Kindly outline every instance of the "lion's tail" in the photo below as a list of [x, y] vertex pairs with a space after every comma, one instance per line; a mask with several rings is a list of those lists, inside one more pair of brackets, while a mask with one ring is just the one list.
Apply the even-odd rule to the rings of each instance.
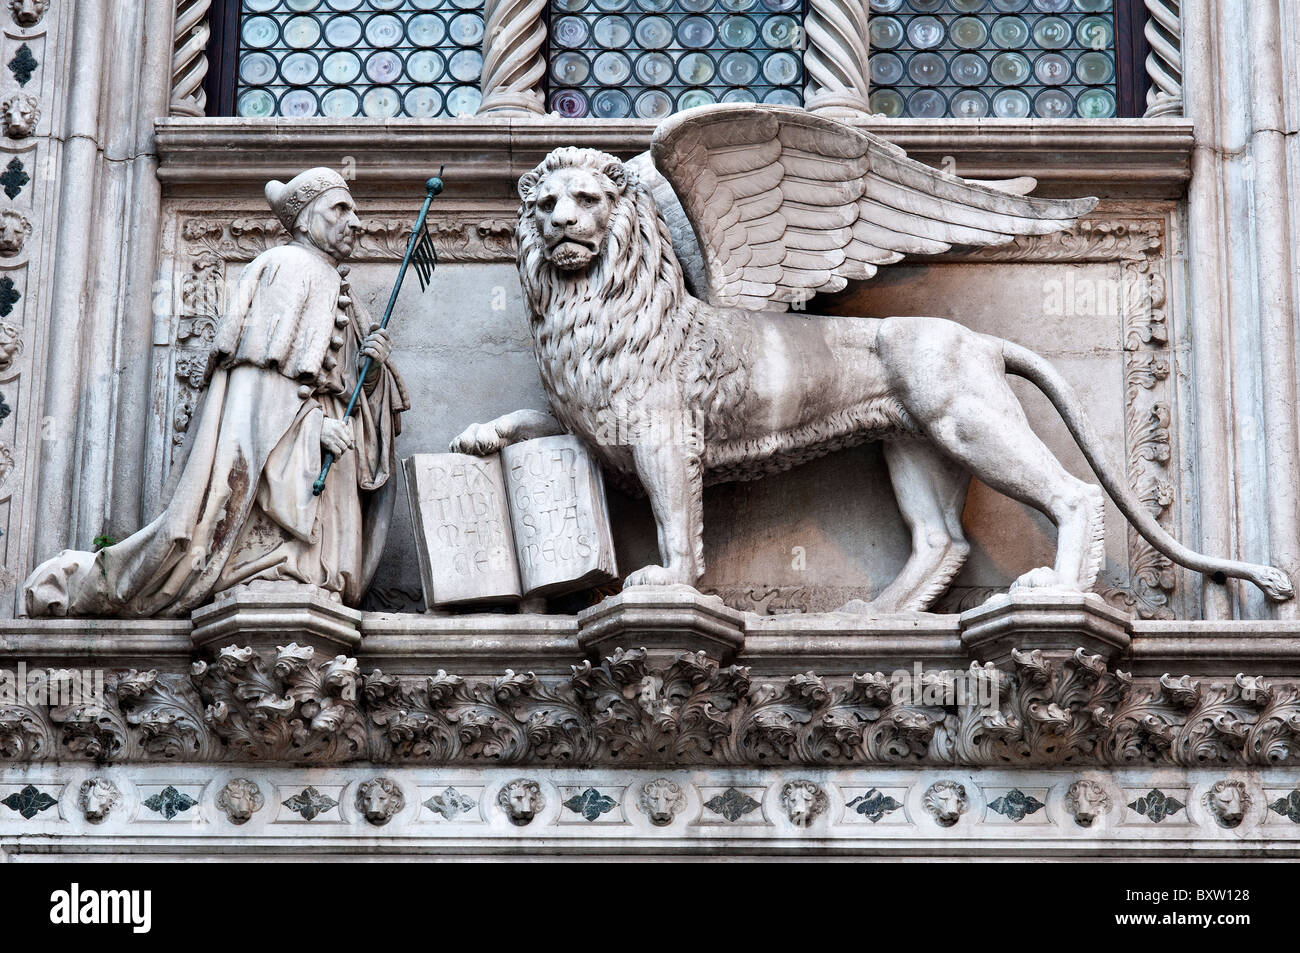
[[1293, 585], [1285, 573], [1273, 567], [1213, 557], [1196, 552], [1181, 544], [1164, 529], [1119, 475], [1122, 471], [1107, 459], [1104, 447], [1075, 392], [1050, 362], [1027, 349], [1008, 341], [1000, 341], [1007, 372], [1029, 380], [1045, 394], [1059, 413], [1101, 484], [1123, 514], [1140, 534], [1156, 549], [1177, 564], [1211, 576], [1219, 583], [1229, 576], [1248, 580], [1260, 588], [1270, 600], [1279, 602], [1291, 599], [1294, 594]]

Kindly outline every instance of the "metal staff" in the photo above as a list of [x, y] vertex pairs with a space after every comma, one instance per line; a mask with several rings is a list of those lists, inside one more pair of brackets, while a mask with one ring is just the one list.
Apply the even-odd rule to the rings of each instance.
[[[440, 167], [439, 174], [426, 181], [426, 196], [412, 231], [402, 263], [379, 327], [385, 329], [388, 325], [409, 265], [414, 264], [422, 291], [426, 291], [437, 263], [436, 250], [427, 229], [426, 219], [433, 199], [443, 191], [444, 185], [441, 175], [444, 167]], [[373, 362], [368, 356], [361, 367], [357, 381], [342, 419], [349, 419], [354, 412]], [[319, 496], [323, 491], [328, 474], [335, 458], [333, 453], [326, 452], [322, 469], [312, 488], [313, 496]]]

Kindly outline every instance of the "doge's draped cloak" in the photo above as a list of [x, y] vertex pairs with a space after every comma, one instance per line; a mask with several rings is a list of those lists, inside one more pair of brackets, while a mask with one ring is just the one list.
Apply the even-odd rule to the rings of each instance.
[[384, 365], [368, 384], [352, 419], [355, 446], [335, 461], [321, 497], [310, 491], [323, 463], [320, 438], [324, 417], [341, 419], [356, 379], [359, 346], [370, 322], [356, 304], [340, 307], [341, 280], [333, 260], [310, 245], [290, 244], [265, 251], [245, 269], [214, 341], [209, 382], [194, 422], [186, 456], [174, 468], [170, 501], [163, 513], [137, 533], [96, 553], [65, 551], [36, 568], [25, 585], [28, 615], [184, 616], [227, 587], [262, 580], [311, 584], [339, 594], [344, 602], [355, 606], [372, 579], [391, 515], [396, 464], [394, 441], [409, 400], [399, 376]]

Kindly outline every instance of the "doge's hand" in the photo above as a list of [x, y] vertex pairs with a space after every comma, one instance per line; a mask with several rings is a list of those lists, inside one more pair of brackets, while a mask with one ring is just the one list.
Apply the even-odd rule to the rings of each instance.
[[373, 324], [369, 333], [362, 341], [358, 361], [359, 367], [368, 358], [372, 360], [375, 365], [382, 365], [386, 363], [391, 353], [391, 343], [388, 331], [377, 324]]
[[488, 455], [498, 452], [508, 443], [508, 439], [501, 434], [493, 422], [471, 425], [450, 443], [451, 452], [478, 455]]
[[346, 451], [354, 446], [354, 440], [351, 419], [338, 420], [327, 418], [323, 421], [320, 441], [323, 448], [337, 458], [343, 455]]

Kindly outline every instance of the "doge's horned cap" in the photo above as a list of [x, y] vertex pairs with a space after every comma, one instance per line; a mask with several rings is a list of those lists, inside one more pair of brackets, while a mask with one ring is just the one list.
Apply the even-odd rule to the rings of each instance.
[[286, 229], [292, 230], [300, 213], [313, 199], [327, 191], [337, 188], [347, 189], [346, 183], [340, 174], [329, 168], [319, 167], [302, 172], [286, 184], [277, 180], [269, 181], [265, 187], [265, 197], [272, 210]]

